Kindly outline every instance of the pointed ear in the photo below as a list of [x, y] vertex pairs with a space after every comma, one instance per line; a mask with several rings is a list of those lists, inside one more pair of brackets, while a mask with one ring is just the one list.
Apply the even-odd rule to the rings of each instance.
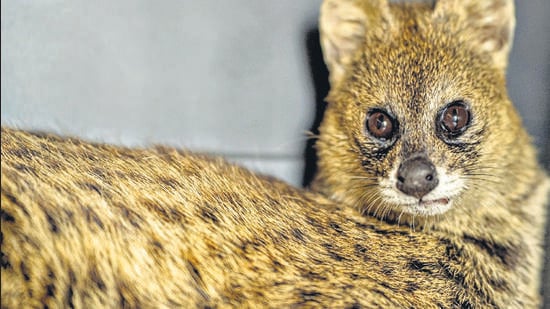
[[458, 23], [460, 35], [466, 36], [466, 42], [471, 42], [475, 48], [482, 52], [488, 53], [493, 59], [495, 66], [505, 71], [508, 63], [508, 55], [512, 45], [515, 25], [515, 9], [513, 0], [439, 0], [436, 4], [434, 12], [436, 19], [442, 22], [454, 22]]
[[359, 48], [361, 48], [369, 32], [375, 35], [383, 35], [389, 26], [391, 19], [387, 0], [325, 0], [321, 6], [319, 23], [321, 42], [324, 58], [330, 73], [330, 83], [332, 87], [342, 78], [345, 73], [347, 67], [353, 60]]

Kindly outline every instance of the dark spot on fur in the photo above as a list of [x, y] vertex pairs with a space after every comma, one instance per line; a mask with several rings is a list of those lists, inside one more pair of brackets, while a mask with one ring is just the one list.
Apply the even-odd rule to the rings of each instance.
[[360, 229], [370, 229], [374, 226], [371, 225], [369, 225], [356, 221], [354, 221], [355, 226]]
[[74, 303], [73, 296], [74, 298], [74, 291], [73, 287], [76, 283], [76, 278], [73, 270], [69, 270], [68, 277], [69, 275], [69, 282], [67, 286], [67, 290], [65, 294], [65, 299], [64, 303], [67, 304], [69, 308], [75, 308]]
[[93, 168], [92, 170], [92, 174], [98, 178], [99, 178], [103, 181], [107, 181], [109, 177], [110, 174], [104, 169], [100, 168]]
[[427, 264], [418, 260], [414, 259], [413, 259], [409, 261], [409, 265], [408, 265], [411, 270], [423, 272], [430, 274], [434, 273], [433, 272], [433, 269]]
[[0, 216], [2, 221], [5, 222], [15, 222], [15, 218], [10, 214], [6, 211], [2, 209], [0, 209]]
[[2, 251], [0, 254], [0, 265], [2, 269], [7, 269], [11, 268], [11, 264], [9, 260], [9, 257]]
[[414, 23], [410, 25], [409, 24], [408, 28], [410, 32], [414, 34], [415, 33], [417, 33], [419, 28], [417, 23]]
[[384, 265], [381, 270], [382, 270], [382, 273], [386, 275], [392, 275], [394, 272], [394, 270], [388, 266], [386, 265]]
[[219, 223], [219, 219], [217, 217], [210, 208], [211, 208], [210, 205], [205, 205], [202, 209], [201, 213], [201, 217], [210, 221], [215, 224]]
[[490, 256], [498, 258], [503, 264], [512, 268], [515, 268], [520, 259], [520, 254], [521, 250], [517, 247], [512, 245], [511, 246], [507, 246], [495, 243], [489, 240], [483, 239], [478, 239], [474, 237], [465, 234], [463, 238], [466, 243], [470, 243], [487, 252]]
[[301, 290], [303, 291], [299, 291], [299, 295], [303, 300], [304, 302], [311, 301], [315, 301], [317, 297], [323, 295], [319, 292], [315, 291], [305, 291]]
[[194, 264], [189, 261], [187, 261], [189, 268], [191, 271], [194, 278], [199, 280], [202, 281], [201, 273], [199, 271], [195, 266]]
[[325, 229], [325, 227], [317, 220], [316, 219], [309, 216], [306, 216], [306, 220], [310, 226], [314, 227], [316, 230], [324, 233]]
[[362, 307], [359, 303], [355, 303], [350, 306], [345, 308], [350, 309], [361, 309]]
[[141, 200], [141, 204], [147, 208], [150, 211], [157, 215], [161, 219], [167, 222], [171, 223], [175, 221], [181, 221], [184, 216], [181, 212], [174, 208], [169, 206], [164, 205], [160, 205], [160, 204], [154, 201], [146, 199]]
[[273, 240], [276, 245], [281, 244], [287, 242], [289, 238], [286, 232], [284, 231], [278, 231], [277, 230], [276, 235], [273, 239]]
[[303, 233], [301, 229], [297, 228], [294, 228], [292, 231], [294, 238], [303, 243], [305, 242], [305, 238]]
[[49, 270], [48, 275], [48, 277], [51, 281], [51, 283], [47, 284], [46, 287], [46, 292], [42, 302], [45, 302], [47, 298], [55, 297], [56, 288], [54, 283], [56, 278], [55, 277], [55, 273], [54, 275], [53, 271]]
[[253, 243], [255, 248], [261, 247], [265, 247], [267, 244], [266, 240], [262, 238], [255, 236], [252, 242]]
[[70, 209], [66, 208], [61, 208], [64, 215], [64, 219], [65, 217], [70, 223], [74, 224], [74, 211]]
[[67, 306], [70, 308], [75, 308], [73, 300], [74, 293], [72, 285], [69, 285], [67, 289], [67, 291], [65, 295], [65, 303], [69, 305]]
[[121, 282], [118, 282], [117, 287], [117, 292], [119, 299], [119, 307], [122, 308], [141, 308], [142, 306], [139, 300], [132, 290], [128, 288], [126, 284]]
[[163, 245], [162, 244], [162, 243], [157, 240], [153, 240], [152, 242], [151, 240], [151, 245], [157, 249], [163, 251], [164, 249]]
[[185, 216], [181, 211], [174, 207], [171, 207], [169, 210], [172, 218], [177, 221], [181, 221], [185, 222]]
[[325, 265], [325, 261], [321, 259], [315, 257], [311, 257], [310, 260], [314, 265]]
[[449, 260], [454, 261], [458, 261], [462, 256], [462, 249], [458, 248], [454, 243], [447, 239], [440, 239], [440, 241], [445, 247], [445, 253], [449, 259]]
[[124, 294], [123, 289], [119, 287], [117, 290], [119, 297], [119, 304], [120, 308], [130, 308], [131, 306], [126, 297]]
[[204, 289], [204, 283], [201, 275], [199, 271], [196, 267], [193, 262], [187, 260], [187, 267], [190, 273], [197, 284], [195, 285], [194, 286], [197, 292], [202, 296], [204, 300], [208, 301], [210, 298], [206, 291]]
[[93, 153], [89, 151], [83, 150], [81, 153], [83, 157], [87, 159], [93, 163], [99, 161], [99, 158]]
[[334, 222], [330, 222], [329, 225], [331, 228], [339, 234], [342, 235], [344, 233], [342, 229], [338, 224]]
[[18, 148], [16, 149], [12, 149], [8, 151], [9, 154], [22, 159], [30, 160], [34, 159], [32, 158], [41, 154], [37, 151], [32, 149], [24, 148]]
[[167, 209], [153, 202], [148, 204], [148, 208], [152, 210], [158, 215], [166, 220], [166, 221], [171, 222], [174, 217], [177, 221], [179, 218], [179, 216], [173, 216], [175, 215], [179, 215], [179, 213], [177, 212], [171, 212], [167, 211]]
[[280, 270], [284, 268], [283, 266], [278, 260], [274, 259], [272, 262], [272, 267], [274, 271], [274, 272], [278, 272]]
[[308, 271], [303, 274], [308, 280], [313, 281], [326, 281], [327, 279], [327, 277], [322, 275], [322, 274], [312, 271]]
[[81, 210], [82, 210], [85, 216], [88, 223], [95, 223], [99, 228], [103, 230], [104, 228], [104, 224], [95, 211], [89, 206], [81, 206]]
[[388, 230], [377, 228], [373, 228], [373, 231], [378, 234], [383, 235], [390, 235], [405, 236], [409, 235], [409, 232], [402, 230]]
[[60, 162], [56, 160], [47, 160], [49, 161], [45, 161], [44, 164], [47, 168], [52, 170], [55, 171], [59, 171], [64, 169], [66, 167], [62, 165], [61, 162]]
[[177, 190], [177, 189], [181, 188], [181, 184], [175, 179], [171, 178], [160, 178], [159, 181], [165, 186], [173, 190]]
[[351, 273], [350, 276], [350, 278], [353, 280], [357, 280], [355, 279], [359, 278], [359, 275], [355, 273]]
[[375, 288], [374, 287], [371, 291], [378, 294], [382, 297], [386, 299], [388, 299], [388, 297], [385, 293], [385, 292]]
[[106, 286], [104, 281], [100, 274], [100, 273], [97, 268], [97, 266], [93, 265], [89, 271], [89, 276], [91, 281], [96, 285], [99, 290], [104, 291], [106, 290]]
[[118, 205], [119, 208], [123, 217], [127, 219], [134, 227], [139, 228], [142, 226], [140, 225], [143, 220], [139, 215], [139, 214], [134, 211], [130, 209], [129, 209], [123, 205]]
[[460, 308], [463, 309], [472, 309], [474, 308], [471, 303], [467, 300], [464, 301], [460, 303]]
[[100, 195], [104, 195], [102, 193], [102, 191], [96, 184], [89, 182], [85, 182], [81, 183], [82, 188], [86, 189], [87, 190], [92, 191]]
[[151, 241], [150, 242], [150, 246], [149, 251], [154, 258], [158, 260], [160, 260], [161, 257], [164, 252], [164, 246], [157, 240], [153, 240]]
[[382, 229], [376, 225], [370, 224], [366, 224], [361, 222], [355, 221], [353, 221], [353, 222], [357, 228], [362, 229], [366, 229], [371, 230], [376, 233], [382, 235], [392, 235], [405, 236], [409, 236], [411, 232], [404, 230], [394, 230], [388, 229], [390, 230]]
[[50, 231], [51, 231], [55, 234], [57, 234], [59, 232], [57, 223], [56, 222], [53, 218], [48, 211], [44, 210], [45, 215], [48, 222]]
[[248, 248], [250, 245], [250, 244], [249, 240], [244, 240], [241, 242], [240, 249], [244, 252], [246, 252]]
[[326, 243], [322, 245], [324, 246], [327, 252], [327, 253], [329, 256], [330, 257], [336, 261], [341, 261], [346, 260], [346, 259], [334, 251], [334, 247], [333, 245], [329, 243]]
[[34, 168], [24, 164], [14, 164], [13, 167], [20, 172], [28, 174], [36, 174], [35, 170]]
[[25, 281], [30, 281], [30, 276], [28, 270], [28, 269], [24, 263], [25, 262], [21, 262], [20, 265], [20, 270], [23, 277]]
[[46, 297], [54, 297], [55, 295], [55, 286], [52, 282], [52, 284], [48, 284], [46, 287]]
[[[453, 281], [459, 286], [464, 286], [465, 284], [465, 279], [463, 274], [459, 271], [451, 268], [452, 267], [448, 264], [443, 262], [444, 261], [439, 261], [438, 264], [441, 270], [443, 270], [443, 274], [449, 279]], [[479, 289], [476, 289], [476, 292], [483, 297], [485, 297]]]
[[3, 194], [8, 200], [10, 202], [14, 205], [18, 207], [27, 217], [30, 217], [30, 214], [24, 205], [20, 203], [18, 199], [12, 195], [4, 192], [2, 192], [2, 196]]
[[381, 280], [380, 285], [387, 289], [394, 291], [396, 291], [395, 288], [391, 287], [388, 282], [382, 281]]
[[359, 244], [355, 244], [354, 248], [356, 249], [354, 251], [356, 256], [366, 258], [367, 248]]
[[408, 281], [405, 290], [410, 293], [414, 292], [414, 291], [418, 290], [419, 286], [416, 282], [410, 281]]

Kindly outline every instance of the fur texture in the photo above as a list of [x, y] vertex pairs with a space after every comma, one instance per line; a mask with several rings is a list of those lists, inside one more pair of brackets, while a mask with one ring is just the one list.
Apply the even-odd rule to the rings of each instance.
[[[513, 0], [440, 0], [431, 5], [421, 3], [392, 5], [386, 1], [326, 0], [321, 10], [321, 40], [330, 73], [331, 90], [317, 145], [320, 169], [313, 188], [368, 215], [434, 232], [442, 232], [469, 247], [482, 249], [470, 252], [463, 268], [473, 271], [463, 279], [490, 299], [508, 300], [494, 303], [501, 307], [517, 305], [518, 297], [512, 297], [492, 284], [486, 275], [491, 274], [523, 290], [537, 292], [541, 266], [548, 179], [537, 162], [535, 150], [507, 94], [505, 80], [508, 53], [511, 47], [515, 22]], [[400, 173], [403, 165], [418, 157], [433, 165], [438, 184], [424, 196], [412, 196], [399, 189]], [[441, 112], [454, 104], [466, 106], [470, 116], [467, 129], [452, 137], [445, 137], [440, 119]], [[512, 269], [485, 256], [487, 243], [492, 247], [520, 252], [521, 262]], [[381, 117], [392, 120], [393, 133], [390, 138], [381, 140], [369, 132], [367, 122], [371, 114]], [[377, 122], [381, 129], [386, 122]]]
[[[213, 158], [169, 148], [130, 149], [2, 128], [1, 155], [1, 300], [2, 308], [33, 307], [145, 307], [209, 307], [486, 308], [533, 308], [540, 305], [539, 289], [544, 217], [550, 182], [537, 163], [532, 145], [506, 94], [504, 78], [513, 25], [513, 1], [464, 1], [442, 0], [433, 5], [390, 5], [384, 1], [328, 0], [323, 4], [320, 27], [332, 88], [317, 147], [321, 161], [314, 188], [325, 194], [305, 191]], [[410, 199], [395, 188], [397, 170], [409, 156], [420, 152], [436, 166], [440, 183], [428, 194], [449, 207]], [[436, 135], [436, 117], [441, 108], [455, 99], [466, 102], [472, 115], [471, 125], [452, 146]], [[372, 109], [391, 111], [399, 125], [391, 145], [377, 141], [365, 131], [365, 121]], [[426, 214], [430, 205], [442, 208], [437, 214]], [[499, 16], [485, 16], [482, 12], [493, 12]]]

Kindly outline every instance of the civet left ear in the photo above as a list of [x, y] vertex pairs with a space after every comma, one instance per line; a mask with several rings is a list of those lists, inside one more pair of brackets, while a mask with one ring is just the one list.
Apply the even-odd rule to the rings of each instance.
[[433, 15], [435, 22], [448, 25], [459, 31], [465, 43], [470, 44], [472, 48], [488, 54], [492, 57], [494, 65], [501, 70], [505, 71], [508, 63], [508, 55], [513, 42], [515, 23], [515, 8], [513, 0], [440, 0], [436, 2]]

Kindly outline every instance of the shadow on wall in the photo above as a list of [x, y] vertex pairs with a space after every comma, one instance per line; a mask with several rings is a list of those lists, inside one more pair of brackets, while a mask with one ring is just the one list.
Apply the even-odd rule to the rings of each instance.
[[[544, 140], [545, 140], [544, 144], [545, 146], [541, 153], [540, 157], [542, 162], [545, 166], [548, 172], [549, 170], [550, 172], [550, 109], [547, 109], [546, 126], [546, 132]], [[550, 94], [550, 83], [546, 92]], [[548, 79], [550, 82], [550, 73]]]
[[[543, 283], [542, 290], [544, 297], [544, 308], [550, 308], [550, 201], [547, 207], [547, 221], [545, 243], [545, 267], [543, 273]], [[546, 170], [550, 172], [550, 108], [547, 109], [546, 126], [546, 130], [544, 139], [544, 149], [540, 150], [542, 151], [540, 157], [542, 162], [545, 166]], [[550, 81], [550, 72], [550, 69], [547, 69], [548, 75], [547, 81]], [[550, 94], [550, 82], [546, 91], [547, 94]], [[550, 58], [546, 65], [549, 66]]]
[[[319, 127], [327, 104], [324, 100], [327, 95], [329, 90], [328, 71], [323, 59], [319, 36], [319, 29], [315, 27], [306, 30], [305, 37], [306, 50], [309, 63], [311, 79], [314, 87], [315, 95], [315, 117], [309, 131], [316, 136], [319, 134]], [[307, 142], [305, 147], [304, 154], [305, 169], [302, 181], [302, 185], [306, 187], [309, 186], [317, 170], [317, 156], [314, 146], [316, 139], [311, 137]]]

